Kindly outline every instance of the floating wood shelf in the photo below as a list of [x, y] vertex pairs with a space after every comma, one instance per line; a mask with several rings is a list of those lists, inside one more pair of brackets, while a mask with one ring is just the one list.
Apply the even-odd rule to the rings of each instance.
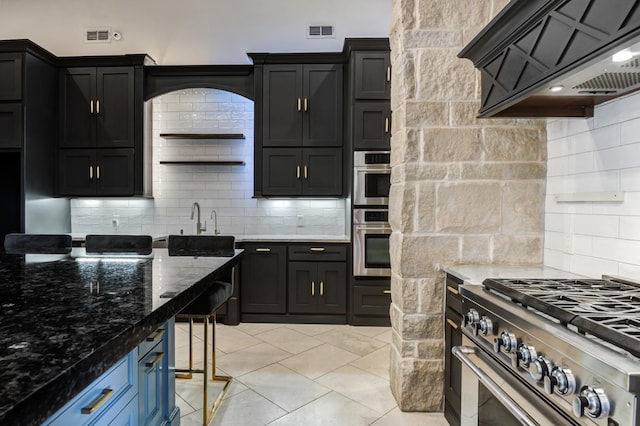
[[237, 165], [244, 166], [246, 162], [242, 161], [237, 161], [209, 160], [211, 161], [203, 160], [178, 160], [174, 161], [160, 161], [159, 164], [174, 165], [217, 165], [226, 166], [230, 165], [232, 166]]
[[241, 133], [160, 133], [160, 137], [168, 139], [245, 139], [245, 135]]

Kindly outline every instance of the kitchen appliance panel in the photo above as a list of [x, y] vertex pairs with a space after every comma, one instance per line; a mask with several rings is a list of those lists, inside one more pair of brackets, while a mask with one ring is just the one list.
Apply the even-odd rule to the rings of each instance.
[[353, 203], [355, 206], [370, 205], [377, 205], [384, 206], [388, 205], [388, 201], [390, 186], [390, 177], [391, 171], [389, 151], [356, 151], [354, 154], [354, 187]]

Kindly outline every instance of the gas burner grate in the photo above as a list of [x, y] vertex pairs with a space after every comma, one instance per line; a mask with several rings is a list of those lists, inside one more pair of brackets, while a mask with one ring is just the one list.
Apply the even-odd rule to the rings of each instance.
[[518, 279], [486, 279], [484, 283], [486, 289], [505, 295], [513, 301], [552, 317], [563, 323], [575, 325], [579, 329], [624, 349], [640, 357], [640, 286], [608, 280], [585, 279], [581, 280]]

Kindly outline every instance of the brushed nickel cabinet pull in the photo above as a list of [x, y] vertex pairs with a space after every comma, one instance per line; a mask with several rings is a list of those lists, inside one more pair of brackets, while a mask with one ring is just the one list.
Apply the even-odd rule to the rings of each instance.
[[324, 292], [324, 285], [323, 281], [320, 281], [320, 296], [323, 296]]
[[97, 166], [96, 169], [96, 179], [99, 180], [100, 178], [100, 166]]
[[304, 98], [304, 110], [305, 112], [308, 111], [308, 103], [309, 103], [307, 98]]
[[100, 112], [100, 104], [99, 100], [96, 100], [96, 113], [99, 114]]
[[315, 294], [315, 283], [313, 280], [311, 283], [311, 295], [314, 296]]
[[389, 117], [385, 118], [385, 133], [389, 133], [389, 118], [387, 118]]
[[300, 168], [299, 164], [296, 168], [296, 178], [299, 179], [300, 179]]
[[92, 181], [93, 177], [93, 166], [90, 166], [89, 169], [89, 177]]
[[92, 100], [90, 100], [90, 113], [93, 114], [94, 112], [94, 101]]
[[384, 289], [383, 294], [391, 294], [391, 290], [385, 290]]
[[386, 76], [387, 82], [390, 82], [391, 80], [391, 68], [389, 65], [387, 68], [387, 72]]
[[153, 342], [155, 341], [164, 335], [165, 331], [165, 329], [161, 328], [155, 331], [153, 335], [147, 337], [146, 340], [148, 342]]
[[323, 252], [327, 249], [323, 247], [312, 247], [311, 246], [310, 251], [319, 252]]
[[458, 329], [458, 325], [453, 321], [452, 320], [447, 318], [447, 322], [452, 328], [457, 329]]
[[269, 248], [256, 248], [255, 251], [258, 252], [271, 252], [271, 249]]
[[97, 410], [108, 398], [112, 396], [114, 390], [105, 387], [97, 397], [86, 406], [81, 409], [81, 414], [91, 414]]
[[145, 364], [146, 367], [153, 367], [164, 357], [164, 353], [162, 352], [158, 352], [160, 353], [156, 353], [156, 355], [153, 360], [149, 361], [148, 360]]
[[459, 294], [458, 289], [457, 291], [454, 287], [448, 286], [447, 285], [447, 290], [451, 293], [455, 295], [458, 295]]
[[304, 178], [305, 180], [308, 179], [308, 169], [306, 164], [304, 167]]
[[301, 98], [297, 98], [297, 111], [300, 112], [301, 112], [302, 109], [301, 104]]

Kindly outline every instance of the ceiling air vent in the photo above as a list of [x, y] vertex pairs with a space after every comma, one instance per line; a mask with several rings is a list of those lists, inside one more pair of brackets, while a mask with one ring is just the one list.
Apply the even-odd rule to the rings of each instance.
[[307, 38], [335, 38], [334, 31], [334, 27], [330, 25], [310, 25], [308, 28]]
[[109, 43], [111, 40], [111, 34], [110, 28], [87, 28], [85, 31], [85, 43]]

